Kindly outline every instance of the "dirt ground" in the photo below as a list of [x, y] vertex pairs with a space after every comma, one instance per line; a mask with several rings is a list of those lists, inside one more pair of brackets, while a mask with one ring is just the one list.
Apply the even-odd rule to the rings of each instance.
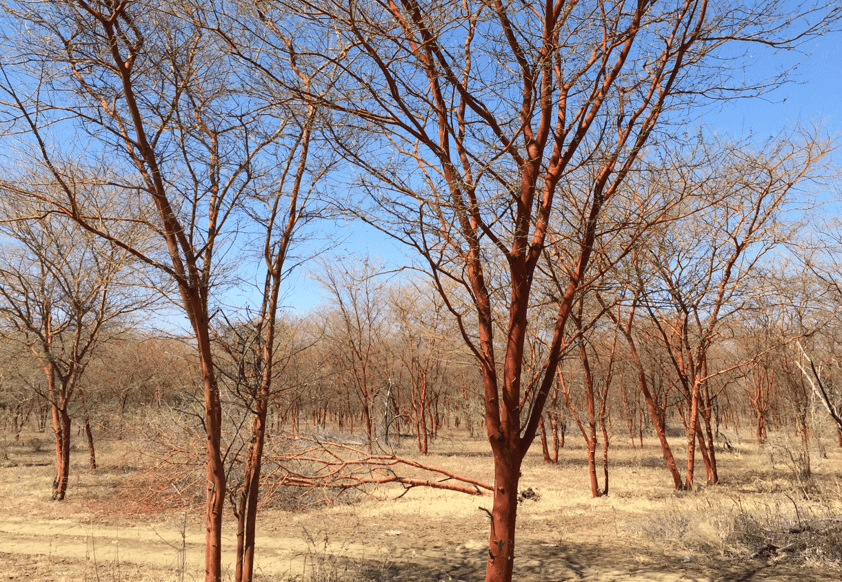
[[[537, 454], [527, 459], [521, 489], [532, 487], [538, 497], [521, 502], [514, 579], [523, 582], [575, 580], [675, 581], [810, 580], [839, 580], [842, 574], [837, 565], [801, 559], [791, 554], [736, 546], [718, 529], [723, 520], [744, 514], [749, 503], [790, 520], [786, 502], [796, 494], [785, 478], [786, 467], [769, 466], [766, 473], [759, 472], [768, 454], [752, 452], [720, 459], [722, 484], [690, 494], [677, 494], [670, 489], [669, 475], [660, 465], [654, 443], [644, 450], [616, 447], [610, 496], [591, 499], [581, 449], [569, 444], [559, 466], [544, 466]], [[69, 582], [79, 580], [145, 582], [200, 579], [205, 537], [196, 511], [174, 510], [155, 513], [133, 513], [121, 483], [131, 458], [121, 458], [92, 475], [84, 471], [84, 455], [79, 453], [66, 502], [48, 502], [52, 468], [20, 449], [0, 470], [0, 580]], [[379, 501], [362, 495], [330, 506], [291, 511], [275, 508], [262, 509], [258, 533], [257, 580], [270, 581], [303, 580], [317, 582], [362, 581], [483, 580], [489, 519], [481, 508], [490, 508], [490, 500], [457, 493], [418, 489], [397, 500]], [[424, 461], [486, 479], [492, 467], [480, 444], [452, 441], [447, 450]], [[842, 452], [834, 450], [814, 468], [816, 474], [829, 483], [842, 474]], [[228, 516], [223, 562], [233, 579], [234, 518]], [[836, 507], [841, 500], [832, 499], [821, 507]]]

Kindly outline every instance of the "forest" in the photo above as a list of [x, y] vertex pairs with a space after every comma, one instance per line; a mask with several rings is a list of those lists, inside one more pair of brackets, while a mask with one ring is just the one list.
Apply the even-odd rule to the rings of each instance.
[[[139, 514], [183, 511], [201, 521], [204, 581], [261, 581], [261, 515], [273, 508], [304, 512], [361, 499], [385, 504], [434, 493], [467, 499], [484, 533], [477, 572], [489, 582], [551, 578], [517, 573], [533, 552], [516, 543], [520, 514], [545, 484], [604, 500], [627, 494], [630, 457], [679, 502], [722, 491], [762, 470], [796, 510], [784, 530], [809, 537], [786, 543], [758, 534], [745, 544], [752, 558], [775, 556], [839, 573], [842, 435], [842, 296], [838, 137], [815, 120], [801, 120], [769, 135], [718, 132], [704, 121], [732, 101], [764, 99], [797, 78], [790, 54], [808, 55], [813, 42], [839, 30], [842, 9], [836, 2], [733, 0], [462, 0], [301, 0], [211, 1], [52, 0], [3, 2], [0, 9], [0, 245], [0, 425], [5, 472], [42, 462], [20, 460], [49, 446], [49, 473], [39, 499], [72, 504], [81, 479], [115, 479], [116, 497]], [[300, 308], [289, 300], [302, 277], [320, 291], [315, 307]], [[109, 474], [118, 449], [133, 457], [129, 478]], [[363, 233], [373, 245], [402, 252], [361, 253]], [[576, 478], [558, 477], [576, 458], [582, 464]], [[738, 522], [754, 519], [738, 498]]]

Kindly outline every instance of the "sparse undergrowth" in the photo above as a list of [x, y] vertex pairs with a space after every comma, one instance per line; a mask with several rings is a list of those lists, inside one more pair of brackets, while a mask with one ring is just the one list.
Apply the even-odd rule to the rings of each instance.
[[[692, 492], [674, 492], [654, 438], [641, 448], [617, 442], [611, 448], [611, 496], [591, 499], [583, 445], [570, 437], [558, 465], [544, 465], [539, 449], [530, 453], [523, 468], [516, 577], [521, 582], [576, 578], [598, 580], [604, 575], [639, 580], [685, 571], [694, 580], [737, 579], [759, 565], [776, 574], [804, 571], [810, 580], [839, 579], [842, 561], [842, 450], [828, 447], [826, 459], [814, 458], [811, 476], [798, 478], [788, 467], [784, 449], [734, 442], [731, 453], [720, 456], [722, 483]], [[37, 582], [187, 582], [200, 579], [203, 531], [199, 524], [201, 483], [184, 482], [153, 466], [133, 441], [103, 441], [100, 468], [96, 473], [87, 472], [85, 449], [73, 453], [73, 477], [67, 501], [48, 503], [51, 472], [49, 446], [37, 451], [32, 439], [44, 439], [44, 435], [23, 435], [20, 442], [7, 442], [8, 458], [0, 470], [0, 504], [11, 508], [5, 523], [41, 525], [46, 533], [28, 530], [41, 544], [39, 557], [6, 548], [0, 556], [0, 568], [22, 580]], [[426, 580], [482, 580], [485, 556], [489, 499], [419, 488], [395, 501], [379, 502], [359, 491], [342, 494], [334, 504], [312, 503], [331, 497], [315, 490], [302, 499], [298, 490], [280, 488], [261, 511], [256, 581], [263, 582], [406, 582]], [[491, 480], [487, 443], [457, 435], [439, 439], [425, 463], [485, 480]], [[157, 563], [140, 555], [147, 547], [157, 547]], [[60, 531], [76, 523], [76, 544]], [[400, 488], [378, 490], [381, 498], [400, 493]], [[412, 442], [399, 453], [410, 457]], [[130, 541], [146, 532], [143, 544]], [[119, 544], [118, 554], [107, 552]]]
[[[776, 563], [785, 562], [801, 566], [806, 565], [830, 571], [842, 572], [842, 511], [840, 507], [842, 484], [838, 477], [828, 476], [828, 481], [821, 482], [814, 477], [796, 479], [786, 485], [755, 480], [760, 495], [739, 494], [726, 485], [707, 489], [697, 495], [688, 495], [670, 509], [642, 519], [637, 528], [640, 535], [652, 541], [684, 551], [698, 559], [715, 559], [766, 560]], [[775, 489], [773, 495], [763, 490]]]

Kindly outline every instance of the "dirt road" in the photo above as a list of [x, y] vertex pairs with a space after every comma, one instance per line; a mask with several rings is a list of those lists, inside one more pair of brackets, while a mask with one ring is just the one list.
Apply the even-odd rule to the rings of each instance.
[[[103, 525], [91, 520], [88, 524], [62, 520], [28, 520], [2, 516], [0, 523], [0, 565], [9, 580], [69, 582], [73, 580], [98, 579], [101, 573], [122, 569], [121, 580], [176, 579], [185, 571], [187, 580], [198, 579], [201, 573], [204, 551], [203, 531], [196, 527], [184, 527], [176, 522], [127, 526]], [[278, 535], [284, 528], [267, 526], [258, 539], [258, 579], [277, 580], [307, 574], [315, 569], [343, 575], [347, 579], [408, 581], [435, 580], [483, 580], [485, 544], [478, 540], [470, 540], [462, 544], [430, 543], [410, 547], [411, 538], [398, 529], [380, 531], [378, 536], [364, 535], [357, 541], [334, 542], [325, 537]], [[516, 565], [517, 579], [526, 582], [573, 580], [610, 580], [668, 582], [676, 581], [799, 580], [798, 573], [774, 568], [763, 562], [716, 567], [666, 556], [641, 563], [632, 549], [570, 544], [564, 546], [524, 539], [519, 548], [521, 557]], [[234, 558], [233, 551], [223, 553], [223, 565], [232, 573]], [[234, 548], [233, 530], [226, 533], [223, 542], [226, 548]]]

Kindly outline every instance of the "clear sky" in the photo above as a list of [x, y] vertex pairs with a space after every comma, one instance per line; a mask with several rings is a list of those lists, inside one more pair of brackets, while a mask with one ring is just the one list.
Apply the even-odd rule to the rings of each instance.
[[[758, 51], [757, 62], [748, 68], [746, 74], [753, 79], [770, 77], [783, 68], [797, 65], [789, 83], [760, 98], [735, 100], [707, 110], [701, 121], [707, 129], [736, 137], [752, 136], [759, 143], [773, 135], [793, 129], [797, 124], [808, 125], [817, 124], [833, 137], [842, 134], [842, 117], [839, 112], [842, 105], [842, 33], [833, 33], [812, 41], [798, 51], [778, 52]], [[332, 252], [338, 255], [362, 255], [377, 256], [388, 265], [406, 264], [409, 260], [403, 256], [404, 250], [387, 237], [367, 226], [359, 224], [342, 228], [348, 232], [340, 235], [345, 241]], [[317, 307], [324, 297], [320, 285], [308, 277], [308, 268], [306, 264], [295, 272], [288, 282], [283, 305], [298, 314]], [[835, 158], [838, 163], [842, 163], [842, 155], [837, 151]]]
[[829, 133], [842, 133], [842, 121], [840, 117], [840, 93], [842, 89], [842, 33], [833, 33], [813, 41], [802, 49], [810, 53], [806, 55], [797, 52], [772, 54], [767, 52], [753, 67], [752, 74], [756, 77], [770, 76], [784, 64], [798, 64], [792, 76], [792, 81], [760, 99], [738, 100], [725, 105], [721, 111], [705, 120], [708, 125], [736, 135], [752, 132], [762, 139], [799, 123], [806, 124], [817, 123], [824, 126]]

